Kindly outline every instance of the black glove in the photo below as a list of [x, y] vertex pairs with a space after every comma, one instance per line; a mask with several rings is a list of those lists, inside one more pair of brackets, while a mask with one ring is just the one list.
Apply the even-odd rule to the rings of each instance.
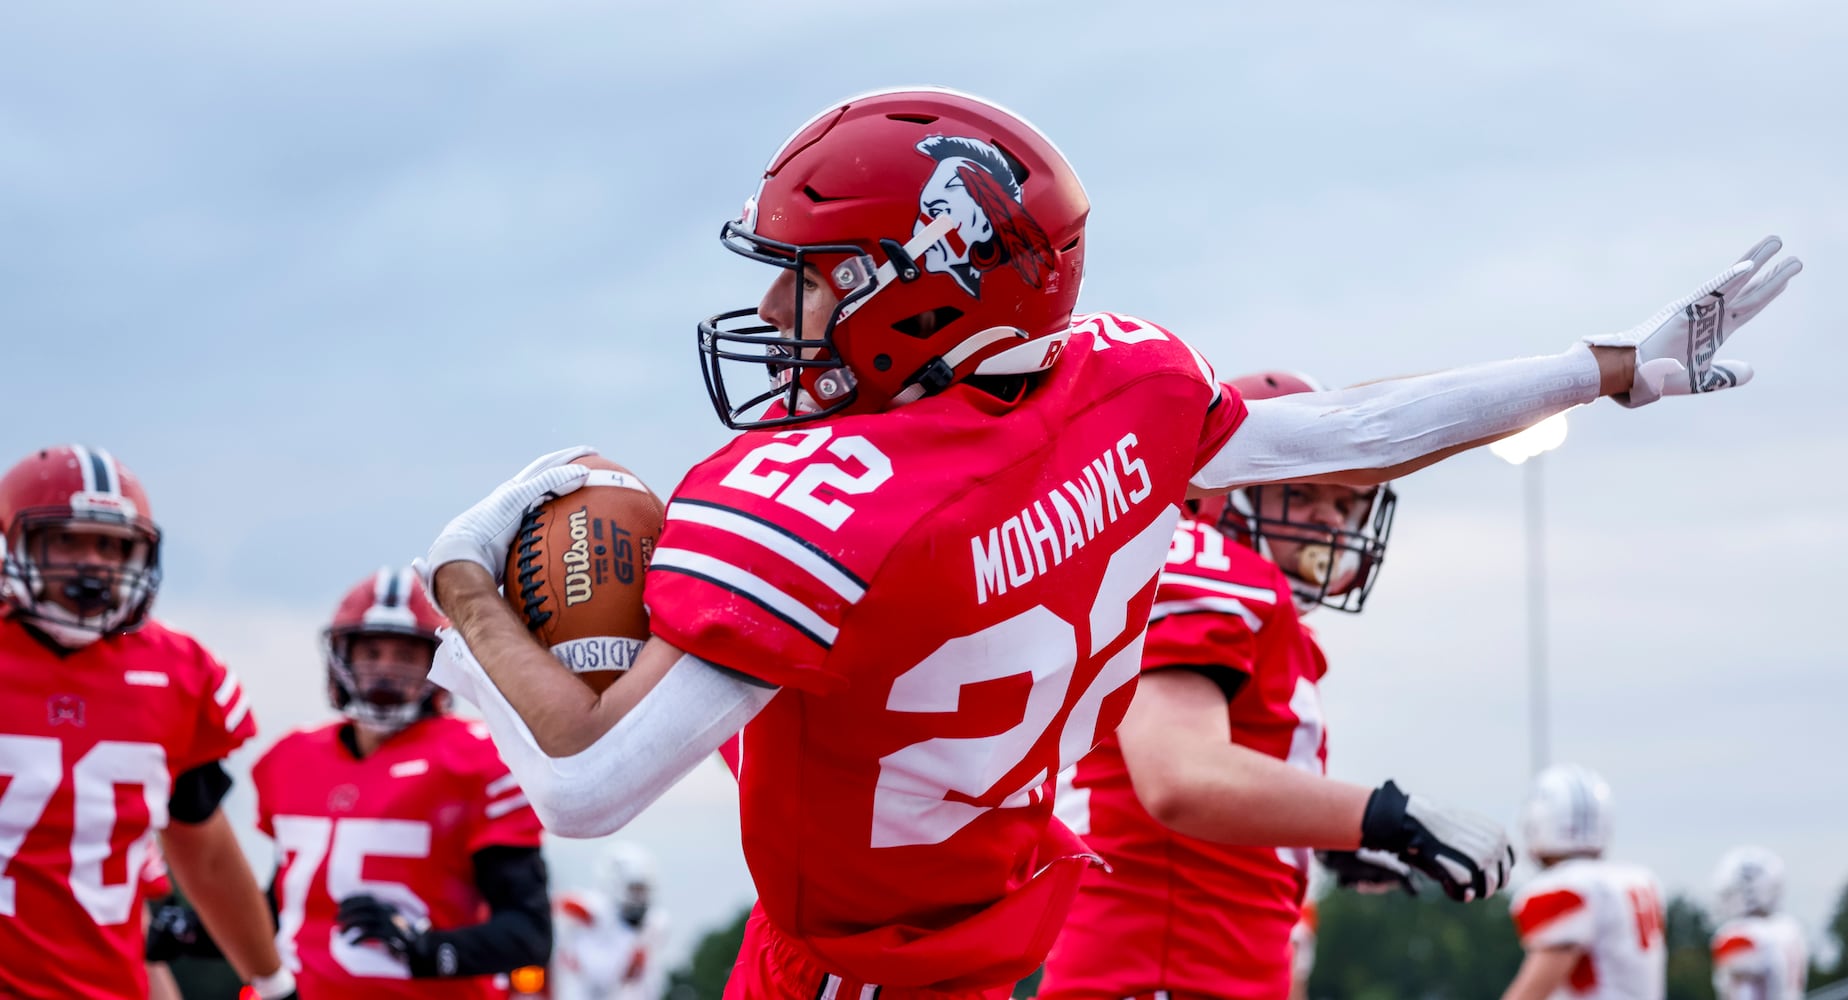
[[220, 951], [203, 926], [197, 913], [184, 902], [174, 899], [152, 907], [148, 922], [145, 949], [145, 960], [149, 962], [167, 962], [179, 957], [222, 958]]
[[1466, 811], [1446, 809], [1419, 797], [1406, 796], [1390, 779], [1371, 794], [1362, 821], [1362, 847], [1385, 851], [1437, 880], [1452, 899], [1465, 902], [1491, 896], [1509, 883], [1515, 859], [1504, 830], [1492, 820]]
[[336, 917], [337, 926], [344, 933], [355, 933], [357, 942], [376, 942], [408, 966], [412, 978], [425, 978], [454, 974], [456, 958], [453, 946], [439, 944], [426, 929], [405, 916], [394, 907], [370, 895], [355, 895], [340, 901]]
[[1418, 892], [1409, 867], [1393, 855], [1381, 851], [1362, 849], [1356, 851], [1317, 851], [1317, 861], [1335, 877], [1337, 886], [1364, 894], [1382, 894], [1400, 890], [1416, 898]]

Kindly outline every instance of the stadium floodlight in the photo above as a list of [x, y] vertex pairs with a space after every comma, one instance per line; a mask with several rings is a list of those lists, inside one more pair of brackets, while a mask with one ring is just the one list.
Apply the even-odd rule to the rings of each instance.
[[1531, 772], [1536, 775], [1550, 763], [1548, 723], [1546, 571], [1544, 525], [1542, 455], [1563, 445], [1567, 435], [1566, 413], [1559, 413], [1518, 433], [1490, 444], [1490, 451], [1511, 464], [1525, 466], [1524, 493], [1527, 576], [1527, 621]]

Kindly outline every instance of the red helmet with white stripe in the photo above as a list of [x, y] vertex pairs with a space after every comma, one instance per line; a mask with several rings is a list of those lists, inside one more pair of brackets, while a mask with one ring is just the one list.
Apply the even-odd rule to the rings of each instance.
[[15, 614], [62, 645], [75, 649], [108, 635], [132, 631], [145, 622], [161, 578], [159, 559], [160, 535], [139, 479], [106, 451], [73, 444], [44, 448], [20, 461], [0, 479], [0, 553], [4, 558], [4, 578], [0, 580], [0, 595]]
[[[724, 244], [743, 256], [797, 273], [793, 329], [778, 330], [749, 307], [713, 316], [699, 325], [700, 345], [709, 393], [720, 418], [734, 429], [790, 424], [840, 413], [876, 412], [930, 394], [975, 375], [1017, 376], [1049, 368], [1063, 347], [1082, 277], [1087, 198], [1071, 165], [1051, 141], [1020, 116], [974, 96], [943, 89], [914, 88], [865, 94], [834, 104], [800, 127], [773, 156], [741, 217], [721, 228]], [[811, 266], [837, 299], [822, 330], [803, 329], [802, 275]], [[739, 391], [726, 372], [733, 367], [771, 380]], [[751, 419], [745, 413], [774, 401], [770, 413]]]
[[[1398, 495], [1388, 483], [1365, 491], [1314, 483], [1242, 488], [1224, 496], [1200, 501], [1197, 516], [1277, 563], [1289, 579], [1299, 610], [1322, 606], [1348, 612], [1360, 612], [1376, 581], [1383, 562]], [[1268, 371], [1238, 377], [1228, 382], [1248, 401], [1324, 390], [1314, 378], [1294, 372]], [[1329, 498], [1309, 496], [1319, 487], [1322, 492], [1339, 491], [1339, 523], [1320, 511]]]
[[[426, 679], [439, 641], [437, 631], [448, 622], [429, 599], [416, 573], [409, 568], [382, 568], [347, 591], [325, 633], [330, 698], [335, 708], [355, 721], [385, 732], [394, 732], [419, 719], [446, 711], [447, 701], [440, 689]], [[411, 663], [374, 662], [373, 649], [360, 645], [379, 636], [413, 640], [419, 643]]]

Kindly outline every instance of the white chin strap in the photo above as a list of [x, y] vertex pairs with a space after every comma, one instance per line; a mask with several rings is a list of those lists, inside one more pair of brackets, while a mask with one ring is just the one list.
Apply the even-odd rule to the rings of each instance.
[[343, 710], [343, 714], [355, 723], [386, 735], [392, 735], [404, 729], [420, 717], [422, 710], [422, 699], [387, 708], [374, 705], [357, 697], [351, 697]]
[[[86, 647], [101, 638], [101, 633], [95, 630], [66, 624], [46, 618], [46, 608], [35, 609], [35, 617], [30, 620], [32, 627], [45, 634], [66, 649], [75, 650]], [[66, 612], [63, 608], [52, 605], [57, 612]]]

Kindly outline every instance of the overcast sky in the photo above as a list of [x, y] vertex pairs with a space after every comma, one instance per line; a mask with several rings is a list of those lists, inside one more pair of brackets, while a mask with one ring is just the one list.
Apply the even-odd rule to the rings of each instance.
[[[770, 152], [808, 116], [839, 96], [898, 83], [940, 83], [988, 96], [1032, 118], [1074, 161], [1094, 203], [1083, 306], [1144, 315], [1192, 339], [1225, 375], [1283, 365], [1338, 383], [1564, 348], [1580, 335], [1629, 327], [1776, 231], [1809, 268], [1728, 350], [1759, 367], [1744, 391], [1628, 412], [1606, 402], [1575, 413], [1567, 445], [1545, 461], [1554, 751], [1606, 774], [1616, 792], [1616, 854], [1652, 865], [1672, 889], [1700, 891], [1724, 849], [1760, 841], [1788, 859], [1792, 907], [1814, 929], [1848, 877], [1844, 649], [1837, 617], [1844, 560], [1843, 325], [1826, 306], [1848, 269], [1847, 7], [1824, 0], [1570, 0], [1519, 10], [1467, 3], [1182, 4], [518, 3], [308, 3], [7, 4], [0, 17], [0, 428], [0, 463], [67, 439], [110, 448], [145, 479], [168, 540], [161, 613], [223, 654], [258, 699], [262, 737], [324, 717], [318, 636], [341, 592], [376, 566], [417, 556], [445, 520], [541, 451], [590, 441], [668, 493], [683, 471], [727, 439], [700, 387], [693, 325], [706, 314], [755, 303], [769, 274], [717, 245]], [[1521, 471], [1479, 452], [1407, 480], [1383, 582], [1362, 619], [1318, 615], [1333, 667], [1325, 688], [1333, 774], [1465, 803], [1515, 824], [1528, 780]], [[658, 853], [681, 948], [750, 897], [728, 776], [700, 770], [627, 832]], [[584, 848], [556, 852], [558, 881], [581, 882]]]

